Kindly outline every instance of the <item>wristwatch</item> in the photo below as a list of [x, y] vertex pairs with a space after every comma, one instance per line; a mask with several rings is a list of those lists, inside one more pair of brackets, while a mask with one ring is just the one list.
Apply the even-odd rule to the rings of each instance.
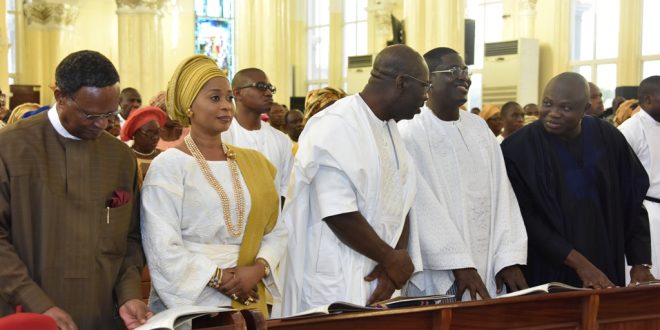
[[645, 268], [650, 270], [651, 268], [652, 270], [652, 265], [650, 264], [641, 264], [640, 266], [644, 267]]
[[264, 265], [264, 269], [265, 277], [268, 277], [270, 274], [271, 270], [269, 265], [268, 262], [261, 258], [257, 259], [256, 258], [256, 262], [258, 262]]

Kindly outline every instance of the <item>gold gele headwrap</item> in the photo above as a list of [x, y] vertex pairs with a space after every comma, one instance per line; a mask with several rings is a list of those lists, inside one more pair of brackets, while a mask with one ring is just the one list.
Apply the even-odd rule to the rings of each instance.
[[149, 101], [149, 105], [157, 107], [166, 112], [167, 112], [166, 99], [166, 90], [165, 92], [164, 90], [159, 92]]
[[7, 124], [11, 124], [16, 122], [22, 119], [22, 116], [26, 114], [28, 112], [33, 111], [41, 107], [41, 105], [36, 103], [23, 103], [23, 104], [16, 106], [12, 112], [11, 112], [10, 116], [7, 121]]
[[613, 123], [616, 128], [636, 113], [640, 111], [639, 103], [637, 99], [628, 99], [621, 103], [617, 109], [615, 110], [615, 114], [613, 118]]
[[500, 114], [500, 108], [494, 105], [485, 105], [484, 110], [480, 112], [479, 116], [483, 118], [485, 120], [487, 120], [492, 117]]
[[166, 93], [166, 106], [169, 117], [185, 126], [190, 126], [190, 119], [186, 113], [201, 89], [211, 79], [217, 77], [222, 77], [227, 78], [227, 74], [217, 66], [217, 65], [211, 58], [201, 55], [195, 55], [183, 61], [177, 68], [169, 81]]
[[346, 92], [340, 89], [327, 86], [323, 88], [313, 90], [308, 92], [305, 102], [304, 117], [305, 121], [337, 100], [347, 96]]

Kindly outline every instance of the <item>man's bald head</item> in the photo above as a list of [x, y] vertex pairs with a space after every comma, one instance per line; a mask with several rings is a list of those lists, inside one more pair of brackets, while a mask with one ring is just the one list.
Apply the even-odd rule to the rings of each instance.
[[239, 71], [235, 74], [232, 80], [232, 88], [242, 87], [251, 83], [256, 79], [260, 77], [265, 76], [265, 72], [263, 70], [256, 68], [247, 68]]
[[643, 109], [657, 121], [660, 121], [660, 76], [656, 75], [657, 76], [651, 76], [643, 80], [640, 84], [638, 92], [640, 105]]
[[542, 104], [540, 111], [540, 119], [543, 123], [545, 129], [548, 133], [553, 134], [565, 139], [572, 139], [580, 135], [581, 129], [581, 123], [584, 116], [585, 112], [590, 106], [589, 99], [589, 86], [586, 80], [582, 76], [577, 73], [571, 72], [565, 72], [556, 76], [547, 84], [543, 93]]
[[641, 101], [645, 96], [651, 95], [660, 91], [660, 76], [656, 75], [657, 76], [651, 76], [642, 80], [639, 86], [638, 93], [638, 97]]
[[360, 93], [360, 95], [378, 118], [382, 120], [394, 120], [411, 119], [425, 103], [428, 91], [431, 86], [429, 79], [429, 70], [420, 54], [408, 46], [397, 44], [385, 48], [376, 56], [368, 83]]
[[277, 90], [270, 82], [265, 72], [257, 68], [247, 68], [241, 70], [236, 73], [232, 80], [232, 89], [237, 111], [237, 116], [239, 119], [242, 113], [252, 113], [251, 119], [258, 124], [260, 124], [258, 116], [269, 111], [273, 102], [273, 95]]
[[546, 86], [546, 90], [553, 88], [558, 88], [562, 94], [571, 94], [568, 92], [573, 91], [575, 94], [575, 96], [581, 98], [579, 100], [589, 104], [590, 90], [591, 90], [589, 84], [583, 76], [577, 73], [573, 72], [565, 72], [553, 77], [550, 81]]
[[408, 74], [415, 77], [428, 76], [428, 69], [421, 55], [413, 49], [405, 45], [397, 44], [385, 48], [376, 56], [371, 73], [370, 84], [373, 79], [385, 79], [395, 77], [399, 75]]

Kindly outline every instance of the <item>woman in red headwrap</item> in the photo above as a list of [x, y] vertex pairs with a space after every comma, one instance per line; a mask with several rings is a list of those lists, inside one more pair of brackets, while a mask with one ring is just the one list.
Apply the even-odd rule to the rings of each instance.
[[140, 189], [149, 166], [151, 162], [160, 152], [156, 147], [159, 140], [160, 128], [166, 122], [165, 114], [160, 108], [149, 106], [132, 111], [121, 129], [120, 137], [122, 141], [126, 141], [133, 140], [132, 149], [136, 156], [137, 162], [138, 178], [138, 182]]

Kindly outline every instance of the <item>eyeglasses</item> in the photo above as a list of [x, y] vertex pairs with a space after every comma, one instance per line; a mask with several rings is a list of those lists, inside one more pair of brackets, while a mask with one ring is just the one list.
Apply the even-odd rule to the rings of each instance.
[[425, 93], [429, 93], [432, 87], [432, 84], [429, 82], [424, 81], [414, 77], [408, 74], [401, 74], [406, 77], [411, 78], [416, 81], [420, 83], [424, 87], [424, 91]]
[[276, 93], [276, 87], [273, 85], [269, 83], [263, 82], [257, 82], [247, 85], [236, 88], [239, 90], [241, 89], [253, 87], [265, 92], [267, 90], [274, 94]]
[[89, 114], [82, 109], [78, 104], [73, 97], [69, 97], [69, 98], [76, 106], [76, 110], [80, 112], [82, 115], [84, 120], [90, 121], [94, 121], [94, 122], [99, 120], [106, 119], [110, 120], [111, 119], [119, 114], [118, 110], [115, 111], [102, 114]]
[[472, 73], [468, 68], [452, 67], [451, 69], [436, 71], [432, 71], [431, 74], [436, 73], [451, 73], [454, 79], [458, 79], [462, 77], [468, 79], [471, 77]]

